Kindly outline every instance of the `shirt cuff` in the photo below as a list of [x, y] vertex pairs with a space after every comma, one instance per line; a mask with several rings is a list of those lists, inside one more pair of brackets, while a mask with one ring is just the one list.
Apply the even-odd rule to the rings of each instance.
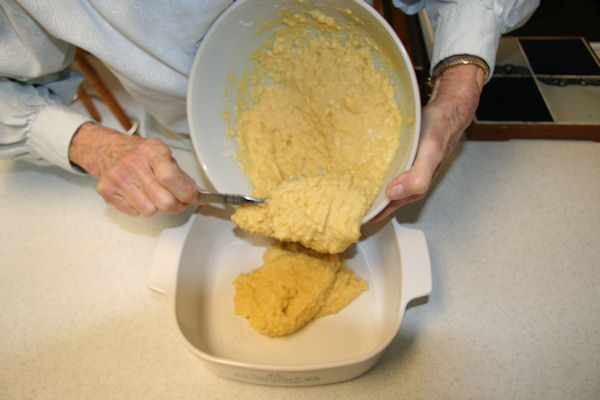
[[494, 10], [478, 3], [470, 3], [453, 7], [445, 12], [430, 17], [435, 28], [431, 65], [431, 71], [441, 61], [453, 55], [466, 54], [477, 56], [483, 59], [488, 65], [490, 69], [490, 78], [494, 68], [496, 55], [501, 34], [498, 18]]
[[79, 128], [83, 123], [92, 121], [87, 117], [75, 112], [63, 106], [50, 106], [42, 108], [31, 124], [29, 136], [27, 142], [27, 146], [31, 152], [49, 163], [60, 167], [71, 172], [80, 174], [84, 173], [81, 169], [71, 163], [69, 159], [69, 148], [73, 137]]

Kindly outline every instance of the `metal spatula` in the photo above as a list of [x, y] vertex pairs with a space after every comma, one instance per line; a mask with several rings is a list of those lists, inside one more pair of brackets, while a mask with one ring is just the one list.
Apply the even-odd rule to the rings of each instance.
[[215, 203], [233, 205], [260, 204], [264, 203], [269, 198], [254, 198], [249, 196], [237, 194], [231, 194], [219, 193], [203, 191], [197, 190], [198, 194], [197, 201], [202, 202]]

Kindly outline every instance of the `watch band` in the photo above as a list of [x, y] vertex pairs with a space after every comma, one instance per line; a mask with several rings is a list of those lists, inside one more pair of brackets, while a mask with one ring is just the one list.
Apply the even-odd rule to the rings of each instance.
[[480, 57], [466, 54], [459, 54], [444, 59], [436, 65], [427, 81], [430, 90], [432, 90], [435, 81], [442, 73], [450, 68], [460, 65], [478, 65], [484, 72], [484, 78], [483, 82], [486, 82], [490, 74], [490, 68], [486, 62]]

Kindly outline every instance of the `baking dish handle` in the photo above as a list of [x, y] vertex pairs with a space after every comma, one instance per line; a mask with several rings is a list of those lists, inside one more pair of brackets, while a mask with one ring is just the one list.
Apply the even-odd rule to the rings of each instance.
[[395, 219], [391, 219], [396, 235], [400, 254], [403, 278], [402, 285], [403, 297], [407, 303], [414, 299], [426, 296], [431, 293], [432, 287], [431, 266], [427, 244], [424, 232], [416, 229], [407, 228], [398, 223]]
[[180, 259], [187, 235], [197, 215], [193, 214], [184, 225], [163, 230], [159, 236], [154, 252], [152, 263], [150, 268], [149, 289], [164, 294], [173, 299], [176, 286], [177, 273]]

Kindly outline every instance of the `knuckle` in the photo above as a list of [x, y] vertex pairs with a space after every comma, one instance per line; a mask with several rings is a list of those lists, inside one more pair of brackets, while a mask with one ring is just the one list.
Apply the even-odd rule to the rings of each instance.
[[144, 143], [149, 146], [166, 147], [161, 140], [155, 137], [144, 138], [143, 143]]
[[178, 190], [176, 194], [176, 197], [180, 202], [188, 204], [189, 203], [193, 203], [197, 198], [197, 193], [195, 185], [191, 179], [187, 179], [180, 185]]
[[144, 151], [148, 154], [154, 154], [158, 156], [166, 156], [170, 157], [171, 153], [170, 149], [159, 139], [154, 137], [150, 137], [143, 140], [140, 145], [140, 149]]
[[411, 192], [416, 196], [423, 197], [426, 192], [428, 191], [429, 187], [429, 180], [423, 177], [416, 177], [413, 181], [411, 185]]
[[106, 199], [107, 196], [109, 196], [111, 191], [108, 184], [106, 184], [104, 180], [100, 180], [96, 186], [96, 190], [102, 197]]
[[108, 179], [103, 178], [98, 182], [96, 186], [96, 190], [104, 200], [108, 202], [112, 202], [111, 199], [116, 196], [118, 191], [116, 185], [114, 185], [112, 181]]
[[181, 201], [185, 203], [191, 203], [195, 201], [197, 196], [196, 191], [192, 189], [192, 190], [185, 191], [181, 196]]
[[185, 208], [185, 204], [184, 206], [181, 202], [173, 201], [165, 207], [161, 211], [169, 213], [177, 213], [182, 212]]
[[443, 154], [445, 147], [445, 141], [444, 136], [445, 138], [444, 132], [440, 129], [433, 129], [428, 136], [429, 137], [424, 138], [422, 145], [427, 148], [430, 153], [437, 154]]
[[174, 195], [167, 191], [160, 199], [157, 203], [159, 210], [169, 213], [178, 213], [182, 211], [186, 208], [185, 204], [180, 202]]
[[177, 203], [176, 199], [172, 196], [168, 194], [164, 194], [166, 195], [162, 195], [156, 202], [156, 204], [159, 210], [167, 212], [175, 207], [176, 207]]
[[131, 216], [136, 216], [140, 213], [124, 198], [112, 187], [101, 184], [97, 184], [97, 191], [102, 197], [106, 203], [111, 205], [117, 210], [123, 213], [127, 214]]
[[150, 202], [144, 202], [143, 204], [139, 204], [137, 208], [138, 210], [143, 216], [148, 217], [153, 216], [158, 210], [158, 209], [155, 205]]
[[113, 203], [113, 206], [119, 211], [131, 216], [138, 216], [139, 212], [128, 204]]
[[173, 183], [179, 180], [182, 174], [181, 170], [179, 168], [176, 163], [170, 162], [166, 162], [160, 167], [162, 168], [157, 169], [157, 173], [159, 181], [164, 183], [168, 185]]

